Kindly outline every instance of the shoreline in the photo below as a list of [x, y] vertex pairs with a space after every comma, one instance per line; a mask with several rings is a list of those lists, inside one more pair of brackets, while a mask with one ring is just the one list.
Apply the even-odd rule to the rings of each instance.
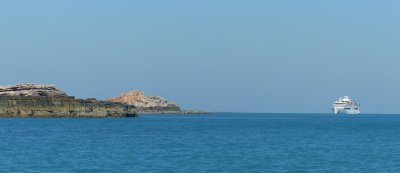
[[190, 110], [181, 110], [179, 111], [138, 111], [137, 113], [139, 116], [142, 115], [158, 114], [162, 115], [173, 114], [177, 115], [179, 114], [186, 115], [190, 115], [190, 114], [194, 115], [207, 114], [211, 114], [211, 113], [206, 111]]

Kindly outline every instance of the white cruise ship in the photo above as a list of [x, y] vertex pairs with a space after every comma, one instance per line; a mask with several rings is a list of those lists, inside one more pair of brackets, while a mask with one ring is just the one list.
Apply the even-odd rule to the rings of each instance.
[[345, 97], [340, 97], [339, 100], [335, 101], [333, 105], [333, 110], [334, 114], [360, 114], [360, 108], [359, 104], [358, 104], [351, 99], [347, 96], [343, 96]]

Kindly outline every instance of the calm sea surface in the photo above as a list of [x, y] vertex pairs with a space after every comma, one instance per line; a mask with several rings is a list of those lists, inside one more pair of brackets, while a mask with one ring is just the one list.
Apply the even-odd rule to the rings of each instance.
[[249, 114], [235, 113], [227, 114], [218, 113], [207, 115], [144, 115], [138, 118], [85, 119], [81, 118], [49, 119], [0, 119], [0, 172], [114, 172], [118, 173], [127, 172], [180, 172], [184, 173], [193, 172], [400, 172], [400, 115], [380, 115], [336, 116], [329, 114]]

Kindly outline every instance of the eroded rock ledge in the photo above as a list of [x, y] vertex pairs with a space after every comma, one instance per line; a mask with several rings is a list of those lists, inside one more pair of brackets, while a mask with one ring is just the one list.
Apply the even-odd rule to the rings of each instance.
[[0, 117], [127, 117], [136, 116], [136, 111], [135, 106], [121, 103], [115, 103], [103, 101], [98, 101], [95, 99], [75, 99], [75, 97], [69, 96], [54, 85], [21, 84], [13, 86], [0, 86]]
[[19, 84], [12, 86], [0, 86], [0, 96], [22, 96], [20, 97], [29, 96], [33, 97], [40, 96], [67, 96], [66, 93], [58, 89], [57, 89], [55, 85], [42, 85], [27, 83], [29, 84]]

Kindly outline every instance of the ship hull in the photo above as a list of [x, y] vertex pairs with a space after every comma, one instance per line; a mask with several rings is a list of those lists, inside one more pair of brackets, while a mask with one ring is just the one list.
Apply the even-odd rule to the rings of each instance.
[[333, 108], [334, 115], [335, 114], [354, 114], [352, 115], [356, 114], [360, 114], [361, 113], [359, 109], [346, 109], [338, 107], [337, 107]]

